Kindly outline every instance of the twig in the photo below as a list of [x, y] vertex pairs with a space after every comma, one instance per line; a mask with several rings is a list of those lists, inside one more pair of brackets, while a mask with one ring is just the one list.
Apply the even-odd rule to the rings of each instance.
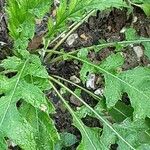
[[[69, 35], [73, 32], [85, 21], [97, 10], [93, 10], [87, 15], [75, 26], [61, 39], [55, 46], [53, 49], [54, 50], [55, 50], [67, 39]], [[45, 58], [45, 62], [47, 62], [47, 61], [51, 55], [50, 52]]]
[[[65, 31], [63, 32], [56, 37], [56, 38], [52, 40], [49, 44], [50, 45], [54, 43], [56, 41], [61, 37], [63, 37], [61, 36], [67, 32], [68, 31]], [[76, 26], [76, 22], [75, 22], [68, 28], [71, 29], [75, 24]]]

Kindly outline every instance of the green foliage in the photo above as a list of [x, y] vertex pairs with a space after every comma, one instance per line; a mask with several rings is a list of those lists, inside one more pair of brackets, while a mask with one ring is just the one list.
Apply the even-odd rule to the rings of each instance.
[[36, 149], [42, 150], [55, 149], [55, 146], [56, 144], [60, 139], [56, 129], [55, 128], [53, 121], [48, 115], [40, 111], [34, 107], [26, 103], [24, 103], [22, 107], [21, 107], [19, 111], [23, 117], [27, 119], [27, 120], [30, 124], [35, 130], [34, 135], [36, 143]]
[[72, 134], [67, 132], [64, 132], [60, 134], [61, 139], [60, 144], [61, 142], [62, 147], [68, 147], [74, 144], [78, 141], [75, 135]]
[[[81, 48], [76, 55], [69, 54], [57, 51], [51, 51], [51, 53], [61, 54], [64, 59], [75, 59], [83, 63], [80, 72], [80, 79], [84, 85], [90, 73], [94, 73], [104, 77], [104, 96], [100, 97], [96, 95], [84, 88], [71, 82], [76, 88], [73, 92], [58, 80], [49, 75], [46, 70], [39, 57], [34, 54], [30, 54], [27, 50], [29, 40], [33, 38], [35, 30], [35, 23], [37, 18], [42, 18], [49, 10], [52, 4], [52, 0], [7, 0], [8, 27], [10, 35], [14, 42], [14, 55], [3, 60], [0, 65], [3, 70], [0, 74], [0, 149], [8, 149], [7, 139], [18, 145], [22, 150], [61, 150], [62, 148], [69, 147], [78, 142], [77, 150], [105, 150], [110, 149], [111, 144], [118, 144], [118, 149], [124, 150], [137, 149], [137, 150], [150, 149], [150, 138], [149, 134], [150, 124], [150, 101], [149, 103], [150, 95], [150, 67], [137, 67], [123, 72], [121, 68], [124, 63], [124, 57], [120, 49], [132, 43], [140, 43], [145, 47], [144, 52], [150, 60], [149, 44], [148, 39], [144, 43], [142, 40], [147, 38], [139, 37], [134, 29], [130, 28], [125, 33], [126, 41], [121, 43], [105, 43], [98, 46], [93, 46], [93, 50], [97, 52], [104, 47], [112, 46], [116, 46], [116, 52], [109, 56], [104, 60], [95, 64], [88, 58], [89, 48]], [[59, 5], [56, 9], [56, 16], [50, 17], [48, 24], [48, 32], [45, 38], [49, 40], [53, 39], [56, 35], [68, 28], [68, 24], [72, 22], [80, 22], [85, 14], [94, 10], [106, 10], [112, 7], [120, 8], [124, 7], [128, 8], [126, 2], [122, 0], [61, 0]], [[51, 101], [47, 99], [45, 92], [53, 89], [61, 100], [72, 116], [73, 121], [72, 124], [81, 132], [81, 141], [78, 140], [75, 135], [66, 132], [58, 133], [53, 120], [49, 115], [55, 113], [55, 109]], [[67, 101], [63, 97], [52, 82], [58, 84], [66, 93], [68, 92], [77, 98], [84, 106], [76, 109], [71, 108]], [[82, 94], [82, 90], [90, 95], [98, 101], [95, 107], [90, 106], [80, 98]], [[99, 127], [90, 127], [84, 123], [83, 118], [89, 116], [97, 118], [103, 128]], [[133, 3], [137, 3], [144, 11], [149, 16], [149, 4], [148, 0], [134, 0]], [[121, 100], [124, 93], [128, 95], [131, 105], [127, 106]], [[65, 78], [63, 81], [68, 82]]]
[[142, 8], [144, 12], [149, 18], [150, 16], [150, 1], [148, 0], [133, 0], [133, 3], [132, 4], [141, 8], [141, 10]]
[[[115, 123], [113, 126], [117, 131], [118, 132], [125, 138], [127, 142], [131, 144], [135, 149], [141, 150], [145, 149], [149, 149], [150, 143], [149, 128], [149, 127], [144, 120], [132, 121], [129, 118], [125, 120], [120, 124]], [[109, 128], [105, 126], [104, 127], [103, 133], [102, 135], [103, 141], [106, 145], [111, 142], [112, 143], [117, 143], [118, 145], [118, 149], [126, 150], [130, 150], [130, 148], [120, 140], [116, 138], [113, 132], [111, 132]], [[110, 139], [109, 137], [110, 135]]]
[[14, 48], [16, 49], [15, 52], [18, 50], [19, 53], [23, 53], [20, 51], [26, 50], [26, 49], [28, 45], [28, 41], [33, 38], [35, 29], [35, 19], [38, 18], [42, 18], [45, 13], [48, 12], [49, 9], [52, 2], [51, 0], [8, 0], [7, 3], [7, 12], [9, 20], [8, 25], [8, 29], [9, 27], [10, 34], [14, 41]]
[[[19, 113], [17, 109], [17, 103], [19, 100], [24, 101], [41, 111], [43, 111], [42, 116], [42, 121], [48, 123], [43, 127], [41, 127], [42, 129], [47, 130], [53, 130], [55, 129], [53, 124], [51, 122], [51, 127], [46, 120], [47, 115], [54, 112], [54, 107], [50, 103], [48, 104], [47, 100], [43, 92], [43, 91], [37, 83], [32, 80], [32, 77], [36, 77], [40, 78], [43, 82], [47, 82], [48, 78], [48, 75], [44, 67], [42, 66], [38, 57], [34, 55], [28, 55], [30, 56], [26, 59], [20, 59], [14, 56], [2, 61], [1, 66], [6, 70], [4, 71], [10, 72], [15, 71], [16, 76], [15, 74], [13, 77], [9, 78], [5, 76], [1, 75], [0, 76], [0, 88], [1, 94], [5, 94], [0, 99], [1, 103], [0, 112], [0, 131], [4, 132], [4, 137], [7, 137], [11, 139], [16, 143], [22, 147], [24, 149], [36, 149], [36, 141], [34, 140], [40, 140], [38, 137], [34, 136], [35, 129], [28, 120], [29, 115], [30, 113], [26, 116]], [[40, 118], [41, 113], [40, 111], [39, 116]], [[43, 120], [44, 118], [44, 114], [45, 116], [45, 120]], [[49, 144], [48, 140], [43, 142], [48, 142]], [[33, 107], [32, 110], [30, 107], [30, 111], [32, 111]], [[50, 132], [51, 134], [55, 132]], [[47, 119], [48, 120], [50, 121], [50, 119]], [[47, 86], [44, 87], [47, 88]]]
[[51, 18], [49, 19], [48, 26], [49, 33], [48, 33], [47, 37], [52, 38], [55, 34], [65, 30], [67, 27], [67, 22], [70, 21], [78, 21], [82, 19], [83, 15], [87, 12], [92, 11], [90, 10], [97, 9], [102, 11], [108, 8], [114, 7], [119, 8], [125, 7], [127, 6], [125, 2], [122, 0], [72, 0], [66, 1], [68, 0], [63, 0], [59, 2], [61, 3], [60, 4], [58, 8], [56, 8], [56, 19], [54, 20]]

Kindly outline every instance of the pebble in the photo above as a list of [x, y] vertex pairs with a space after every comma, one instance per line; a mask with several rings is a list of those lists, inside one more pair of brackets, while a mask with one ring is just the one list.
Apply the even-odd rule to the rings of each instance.
[[89, 89], [91, 89], [95, 90], [97, 88], [95, 87], [96, 75], [94, 74], [90, 74], [88, 79], [86, 83], [86, 87]]
[[78, 34], [77, 33], [73, 33], [75, 34], [71, 34], [67, 39], [66, 42], [68, 46], [72, 46], [75, 41], [78, 37]]
[[79, 78], [74, 75], [70, 77], [70, 80], [75, 83], [80, 83], [81, 81]]
[[78, 107], [82, 105], [82, 103], [73, 95], [71, 95], [70, 100], [70, 102], [76, 106], [78, 106]]
[[143, 50], [141, 46], [137, 46], [133, 47], [133, 49], [137, 56], [138, 60], [140, 60], [140, 59], [143, 55], [143, 53], [144, 55]]
[[100, 88], [97, 88], [99, 89], [95, 90], [94, 94], [98, 95], [103, 96], [104, 93], [104, 89]]

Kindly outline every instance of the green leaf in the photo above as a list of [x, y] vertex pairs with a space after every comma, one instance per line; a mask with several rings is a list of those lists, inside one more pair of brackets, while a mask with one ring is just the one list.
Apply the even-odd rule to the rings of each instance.
[[141, 6], [141, 7], [147, 16], [150, 16], [150, 3], [143, 3]]
[[111, 144], [115, 144], [117, 139], [116, 134], [115, 136], [114, 132], [110, 131], [110, 130], [104, 123], [103, 127], [103, 131], [101, 136], [100, 139], [103, 144], [104, 145], [106, 145], [104, 146], [110, 149]]
[[[114, 124], [115, 129], [136, 149], [141, 149], [141, 150], [145, 148], [143, 147], [149, 147], [150, 145], [150, 139], [149, 130], [148, 132], [149, 128], [147, 124], [146, 124], [144, 120], [139, 120], [132, 122], [131, 119], [126, 119], [123, 123], [119, 124]], [[129, 149], [122, 141], [118, 140], [117, 144], [119, 145], [119, 149], [125, 150], [129, 150]]]
[[126, 41], [127, 40], [135, 40], [139, 37], [138, 36], [135, 29], [131, 28], [128, 28], [125, 32]]
[[[41, 63], [41, 62], [38, 56], [34, 55], [30, 55], [29, 54], [28, 59], [26, 66], [23, 71], [23, 76], [30, 75], [34, 76], [35, 77], [44, 78], [48, 78], [48, 74], [45, 68]], [[8, 57], [8, 58], [3, 60], [1, 64], [1, 68], [2, 67], [8, 70], [9, 71], [20, 71], [21, 67], [23, 67], [23, 66], [26, 61], [26, 59], [21, 59], [15, 56], [11, 56], [13, 57]]]
[[[95, 145], [95, 149], [109, 150], [107, 149], [109, 149], [111, 144], [115, 143], [116, 136], [114, 132], [113, 134], [112, 131], [106, 129], [106, 132], [105, 129], [105, 123], [104, 126], [103, 130], [100, 128], [96, 127], [92, 128], [88, 127], [87, 126], [83, 124], [83, 125], [87, 132], [89, 136]], [[87, 116], [88, 115], [94, 117], [96, 117], [96, 115], [92, 112], [87, 107], [83, 106], [81, 108], [76, 111], [76, 113], [79, 118], [83, 118]], [[78, 126], [76, 126], [76, 123], [75, 125], [80, 131], [82, 135], [82, 140], [78, 148], [80, 150], [85, 150], [83, 149], [90, 150], [92, 148], [88, 143], [87, 139], [85, 137], [84, 133], [80, 130]], [[98, 110], [96, 111], [101, 113], [98, 113], [102, 115], [102, 114], [103, 113]], [[104, 134], [102, 133], [105, 132]], [[105, 142], [107, 141], [108, 143]]]
[[134, 109], [134, 117], [137, 118], [145, 118], [146, 116], [150, 116], [150, 113], [148, 105], [149, 103], [149, 95], [150, 91], [149, 87], [150, 83], [149, 78], [150, 73], [150, 69], [148, 68], [144, 68], [140, 67], [132, 70], [126, 71], [122, 73], [115, 76], [109, 75], [105, 75], [105, 84], [106, 88], [105, 89], [105, 93], [107, 105], [110, 109], [111, 106], [114, 106], [117, 101], [122, 99], [121, 98], [122, 92], [127, 92], [131, 102], [131, 105]]
[[[80, 71], [80, 78], [84, 84], [86, 82], [88, 75], [89, 74], [94, 72], [95, 71], [93, 67], [89, 67], [87, 64], [83, 64], [83, 65]], [[84, 48], [80, 50], [77, 54], [78, 57], [85, 60], [89, 60], [88, 57], [88, 49]]]
[[[118, 133], [129, 143], [131, 144], [134, 149], [139, 150], [143, 150], [149, 148], [150, 144], [150, 140], [149, 129], [148, 125], [146, 124], [144, 120], [132, 121], [130, 121], [132, 120], [128, 118], [121, 123], [120, 124], [114, 123], [113, 126]], [[101, 138], [101, 139], [105, 145], [110, 145], [110, 143], [113, 144], [117, 143], [118, 145], [117, 149], [126, 150], [131, 150], [122, 140], [118, 139], [115, 134], [111, 131], [110, 130], [107, 126], [104, 126], [103, 131]]]
[[115, 106], [111, 109], [110, 108], [109, 113], [115, 121], [116, 122], [120, 123], [121, 122], [127, 118], [132, 116], [133, 114], [133, 108], [130, 106], [125, 105], [123, 102], [119, 101], [118, 101]]
[[74, 144], [78, 141], [75, 135], [72, 134], [67, 132], [64, 132], [60, 134], [61, 137], [62, 147], [68, 147]]
[[11, 71], [11, 70], [14, 71], [12, 70], [16, 71], [19, 69], [17, 69], [21, 64], [22, 66], [22, 60], [19, 58], [15, 56], [10, 57], [6, 58], [8, 59], [4, 59], [0, 65], [2, 67]]
[[20, 147], [26, 150], [28, 149], [35, 150], [35, 146], [36, 146], [34, 139], [33, 133], [33, 129], [27, 121], [21, 117], [16, 107], [16, 105], [17, 104], [13, 103], [10, 104], [11, 97], [9, 96], [4, 96], [0, 98], [0, 103], [1, 101], [0, 108], [0, 131], [3, 132], [3, 138], [6, 137], [10, 138], [15, 143], [19, 145], [20, 145]]
[[23, 103], [23, 105], [19, 110], [23, 117], [27, 119], [27, 120], [35, 130], [34, 133], [35, 140], [36, 144], [36, 149], [42, 150], [46, 150], [50, 149], [53, 150], [55, 149], [55, 145], [60, 139], [60, 138], [55, 127], [53, 120], [46, 114], [42, 112], [41, 112], [32, 106], [26, 103]]
[[84, 48], [80, 49], [80, 50], [77, 54], [78, 57], [84, 59], [88, 60], [88, 52], [89, 52], [87, 48]]
[[7, 149], [6, 142], [3, 137], [4, 137], [4, 133], [3, 135], [1, 131], [0, 132], [0, 149], [5, 150]]
[[122, 66], [124, 62], [124, 59], [121, 53], [116, 53], [118, 54], [113, 54], [108, 57], [101, 63], [100, 64], [101, 69], [102, 68], [110, 71], [112, 72], [116, 71], [114, 72], [118, 71], [116, 69]]
[[[31, 55], [26, 59], [22, 59], [22, 60], [16, 57], [10, 57], [2, 62], [2, 66], [4, 67], [5, 71], [14, 70], [16, 71], [16, 75], [10, 78], [5, 77], [7, 76], [0, 75], [0, 88], [1, 94], [5, 94], [0, 99], [0, 132], [4, 132], [4, 136], [9, 138], [17, 144], [22, 148], [26, 150], [31, 149], [35, 150], [36, 148], [36, 144], [34, 130], [35, 127], [32, 127], [26, 120], [27, 118], [22, 117], [19, 113], [17, 109], [17, 104], [18, 100], [25, 101], [29, 104], [30, 104], [38, 110], [43, 112], [42, 114], [43, 118], [41, 119], [44, 119], [44, 114], [53, 113], [54, 109], [53, 105], [49, 102], [49, 105], [48, 103], [44, 93], [43, 92], [44, 88], [40, 89], [40, 86], [37, 86], [37, 81], [34, 85], [34, 80], [32, 80], [32, 77], [37, 77], [43, 80], [43, 82], [47, 82], [48, 80], [48, 75], [45, 69], [41, 64], [40, 60], [37, 56], [33, 55]], [[49, 124], [51, 120], [46, 119], [48, 125]], [[12, 61], [12, 64], [9, 63]]]
[[88, 74], [92, 73], [96, 72], [95, 71], [94, 67], [89, 67], [89, 64], [88, 66], [85, 62], [82, 66], [82, 67], [80, 71], [80, 79], [81, 79], [83, 83], [85, 83], [88, 77]]
[[[100, 141], [101, 130], [100, 128], [96, 128], [95, 126], [95, 128], [91, 128], [87, 127], [84, 125], [83, 124], [84, 128], [84, 129], [88, 135], [88, 139], [87, 136], [80, 128], [76, 123], [76, 128], [77, 126], [80, 131], [82, 135], [82, 139], [80, 144], [77, 148], [77, 150], [91, 150], [91, 149], [95, 150], [100, 149], [104, 149], [104, 150], [108, 148], [104, 146], [106, 145], [102, 145], [104, 144]], [[90, 139], [90, 143], [89, 141]]]
[[50, 0], [29, 0], [31, 1], [23, 0], [8, 0], [7, 3], [8, 3], [7, 7], [8, 21], [8, 26], [10, 33], [11, 37], [16, 41], [14, 43], [15, 53], [21, 53], [21, 51], [26, 51], [26, 49], [28, 45], [29, 39], [32, 39], [34, 35], [35, 27], [35, 21], [36, 17], [41, 18], [42, 18], [49, 9], [52, 3], [52, 1]]

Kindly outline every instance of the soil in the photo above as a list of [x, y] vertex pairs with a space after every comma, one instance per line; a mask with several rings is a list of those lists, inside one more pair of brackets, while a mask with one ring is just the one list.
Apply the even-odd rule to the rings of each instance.
[[[150, 21], [145, 15], [139, 8], [135, 8], [133, 14], [128, 15], [127, 10], [122, 10], [114, 9], [110, 12], [105, 12], [107, 13], [102, 14], [98, 11], [96, 16], [92, 16], [75, 31], [78, 35], [78, 37], [74, 43], [69, 47], [66, 42], [60, 47], [63, 48], [67, 51], [72, 51], [79, 48], [83, 47], [87, 47], [96, 44], [98, 44], [100, 40], [104, 40], [110, 42], [117, 41], [121, 41], [125, 39], [124, 34], [119, 32], [123, 29], [122, 28], [131, 26], [135, 28], [140, 36], [146, 37], [150, 37]], [[72, 118], [68, 111], [65, 108], [57, 96], [53, 92], [48, 94], [48, 96], [53, 102], [56, 108], [56, 114], [51, 116], [54, 120], [57, 128], [59, 132], [68, 132], [72, 133], [76, 135], [78, 140], [81, 141], [81, 135], [78, 129], [72, 125]], [[1, 0], [0, 3], [0, 52], [1, 50], [0, 56], [0, 60], [7, 58], [5, 57], [12, 54], [10, 50], [12, 47], [12, 43], [8, 35], [7, 22], [6, 16], [3, 10], [4, 3], [5, 2]], [[71, 76], [75, 75], [79, 78], [79, 72], [81, 65], [73, 61], [63, 61], [56, 64], [46, 64], [48, 72], [52, 74], [58, 75], [67, 79], [70, 79]], [[122, 68], [124, 70], [128, 70], [140, 65], [143, 66], [150, 64], [150, 62], [146, 56], [142, 56], [139, 61], [136, 54], [132, 49], [132, 47], [127, 47], [128, 50], [124, 51], [124, 55], [126, 56], [125, 62]], [[104, 48], [97, 54], [90, 53], [90, 57], [94, 60], [101, 61], [103, 60], [111, 54], [115, 53], [114, 48]], [[92, 127], [102, 127], [100, 122], [96, 119], [88, 116], [82, 120], [87, 126]], [[82, 91], [81, 97], [90, 105], [93, 107], [98, 103], [94, 99], [87, 94]], [[123, 96], [122, 100], [125, 104], [130, 105], [130, 101], [126, 93]], [[76, 109], [76, 105], [70, 102], [70, 95], [64, 95], [73, 109]], [[71, 147], [65, 149], [71, 150], [75, 150], [79, 143], [77, 143]], [[115, 144], [111, 146], [111, 150], [117, 149], [117, 145]], [[75, 86], [67, 85], [70, 89], [75, 90]], [[41, 27], [39, 26], [40, 29], [37, 28], [36, 31], [41, 31]], [[134, 22], [134, 18], [137, 18], [136, 22]], [[19, 148], [10, 148], [16, 150]], [[4, 43], [2, 46], [2, 42]], [[83, 86], [85, 85], [80, 84]]]
[[10, 50], [12, 46], [12, 42], [10, 40], [8, 33], [7, 22], [6, 15], [4, 11], [5, 2], [4, 0], [0, 0], [0, 60], [4, 59], [7, 56], [11, 54], [11, 51]]
[[[150, 21], [141, 10], [140, 10], [136, 8], [135, 7], [133, 15], [127, 15], [127, 10], [120, 10], [116, 9], [112, 10], [109, 14], [101, 15], [99, 11], [96, 16], [91, 16], [88, 21], [83, 24], [74, 32], [78, 34], [78, 37], [72, 45], [70, 46], [65, 42], [62, 46], [61, 48], [63, 48], [67, 51], [72, 51], [79, 48], [91, 46], [95, 44], [98, 44], [100, 40], [104, 40], [109, 42], [126, 40], [125, 39], [125, 35], [119, 31], [126, 27], [131, 27], [135, 28], [139, 36], [148, 37], [150, 37]], [[70, 79], [71, 76], [75, 75], [79, 77], [78, 71], [79, 72], [80, 65], [75, 63], [72, 61], [64, 61], [56, 64], [48, 64], [48, 70], [51, 75], [52, 71], [55, 74], [61, 76], [65, 78]], [[54, 119], [56, 123], [56, 127], [60, 132], [65, 131], [71, 132], [77, 136], [80, 141], [81, 138], [78, 129], [77, 129], [71, 125], [71, 119], [67, 118], [71, 115], [66, 112], [66, 110], [63, 114], [60, 108], [62, 107], [60, 107], [55, 115]], [[125, 62], [122, 68], [122, 70], [126, 70], [131, 69], [138, 66], [147, 66], [150, 62], [146, 56], [144, 54], [139, 61], [136, 54], [130, 46], [124, 50]], [[94, 54], [91, 52], [89, 57], [94, 59], [95, 60], [101, 61], [108, 57], [110, 54], [115, 53], [114, 48], [103, 48], [98, 54]], [[98, 122], [96, 118], [92, 118], [88, 117], [81, 120], [88, 126], [101, 126], [99, 120]], [[130, 105], [130, 101], [127, 94], [125, 92], [122, 97], [122, 101], [127, 105]], [[84, 97], [82, 94], [82, 97], [85, 101], [91, 105], [91, 103], [97, 104], [94, 100], [92, 101], [89, 96], [85, 94]], [[113, 144], [111, 147], [111, 150], [116, 150], [117, 148], [117, 144]], [[73, 145], [75, 146], [70, 147], [71, 150], [75, 150], [77, 145]], [[134, 24], [134, 19], [136, 16], [137, 20]], [[94, 56], [95, 58], [92, 57]], [[52, 67], [53, 69], [50, 68]], [[78, 106], [73, 106], [76, 107]]]

